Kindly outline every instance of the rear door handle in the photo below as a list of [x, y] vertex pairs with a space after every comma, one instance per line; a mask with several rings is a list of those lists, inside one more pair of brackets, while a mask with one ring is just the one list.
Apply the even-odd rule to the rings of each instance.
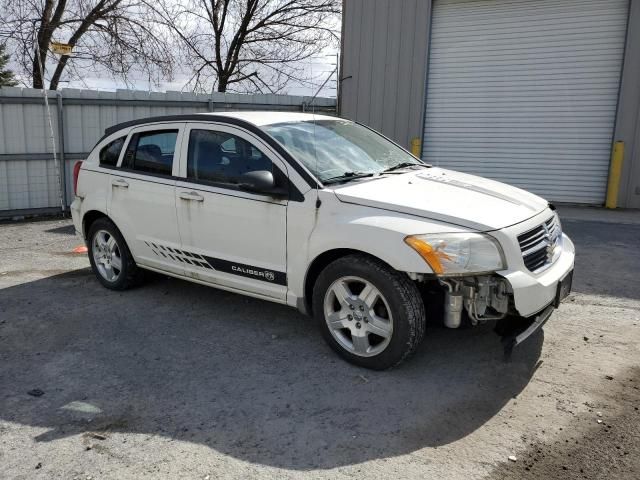
[[179, 197], [184, 200], [191, 201], [203, 202], [204, 201], [204, 197], [195, 192], [180, 192]]
[[129, 186], [128, 182], [122, 179], [114, 179], [112, 182], [112, 186], [117, 187], [124, 188], [128, 188]]

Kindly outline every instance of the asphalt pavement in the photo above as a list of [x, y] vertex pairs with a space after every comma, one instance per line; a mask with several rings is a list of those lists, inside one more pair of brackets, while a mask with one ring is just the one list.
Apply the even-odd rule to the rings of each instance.
[[0, 224], [0, 479], [62, 478], [67, 479], [191, 478], [195, 479], [298, 478], [432, 478], [445, 479], [496, 478], [629, 479], [640, 476], [640, 248], [640, 211], [627, 214], [590, 209], [561, 209], [564, 228], [578, 247], [573, 293], [540, 332], [518, 347], [507, 363], [492, 325], [460, 330], [430, 329], [417, 355], [395, 370], [375, 372], [352, 366], [339, 359], [323, 342], [311, 320], [291, 308], [161, 276], [127, 293], [103, 289], [92, 275], [86, 255], [72, 252], [80, 244], [68, 219]]

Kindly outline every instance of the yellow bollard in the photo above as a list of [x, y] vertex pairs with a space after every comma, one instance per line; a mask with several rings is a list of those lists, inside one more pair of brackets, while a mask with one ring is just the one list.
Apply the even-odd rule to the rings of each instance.
[[614, 144], [611, 160], [608, 182], [605, 206], [606, 208], [613, 209], [617, 208], [617, 204], [619, 189], [624, 153], [624, 141], [616, 141]]
[[419, 158], [420, 158], [421, 152], [421, 142], [420, 138], [416, 137], [411, 140], [411, 153], [415, 156]]

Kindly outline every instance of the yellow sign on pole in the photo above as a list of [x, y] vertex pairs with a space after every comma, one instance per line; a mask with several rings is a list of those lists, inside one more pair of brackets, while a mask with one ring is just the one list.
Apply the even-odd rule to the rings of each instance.
[[51, 42], [50, 45], [51, 49], [55, 54], [64, 55], [70, 55], [72, 52], [73, 48], [71, 45], [58, 42]]

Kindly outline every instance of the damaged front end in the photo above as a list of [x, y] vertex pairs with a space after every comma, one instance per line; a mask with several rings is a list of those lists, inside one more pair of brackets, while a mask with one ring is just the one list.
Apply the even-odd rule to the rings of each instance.
[[499, 276], [480, 276], [442, 279], [438, 282], [445, 288], [444, 305], [444, 324], [449, 328], [458, 328], [462, 322], [463, 308], [473, 325], [486, 321], [499, 320], [505, 317], [509, 312], [509, 308], [512, 291], [507, 281]]
[[[442, 318], [444, 325], [449, 328], [459, 328], [465, 321], [473, 326], [488, 321], [502, 320], [509, 315], [518, 315], [513, 306], [513, 291], [508, 281], [498, 275], [488, 274], [461, 277], [433, 278], [419, 276], [415, 279], [419, 284], [425, 298], [425, 304], [430, 312], [430, 318]], [[442, 309], [435, 307], [442, 304]]]
[[552, 304], [534, 316], [521, 318], [514, 306], [513, 297], [513, 289], [507, 280], [494, 274], [463, 277], [435, 278], [421, 277], [414, 278], [421, 287], [429, 317], [436, 321], [440, 320], [446, 327], [455, 329], [463, 325], [476, 325], [490, 321], [496, 321], [495, 332], [502, 338], [505, 354], [505, 358], [509, 358], [514, 347], [522, 342], [540, 328], [547, 321], [555, 307]]

